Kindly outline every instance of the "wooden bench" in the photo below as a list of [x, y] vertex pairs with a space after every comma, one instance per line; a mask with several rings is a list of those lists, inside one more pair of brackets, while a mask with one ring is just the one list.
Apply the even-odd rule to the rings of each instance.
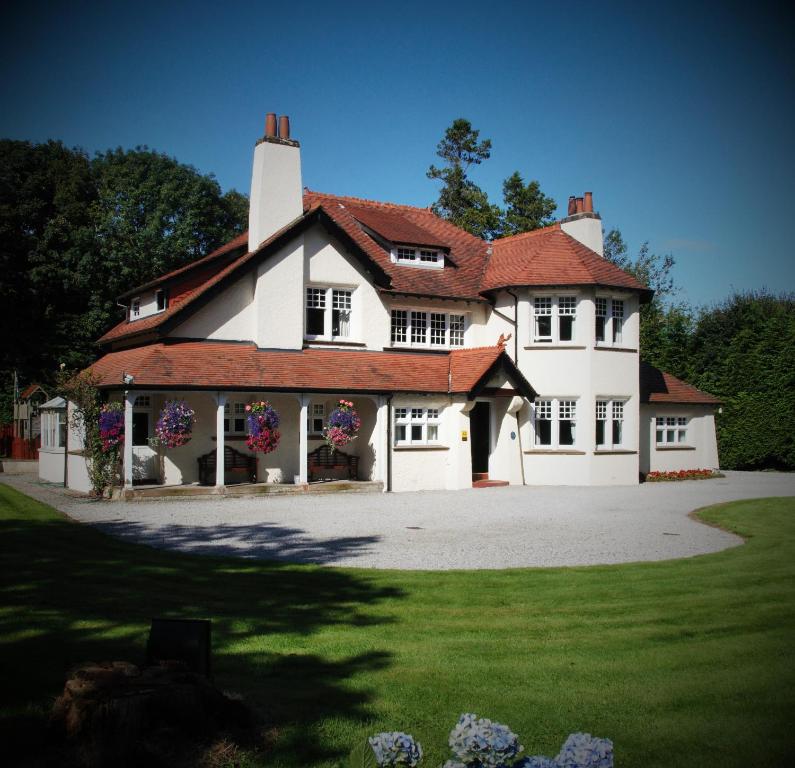
[[[244, 454], [229, 446], [224, 446], [224, 472], [233, 472], [242, 474], [243, 478], [238, 482], [256, 482], [256, 457]], [[215, 449], [197, 458], [199, 473], [199, 482], [203, 485], [215, 485], [216, 481], [217, 453]]]
[[339, 450], [332, 451], [328, 445], [324, 444], [308, 454], [308, 481], [315, 479], [339, 479], [330, 475], [331, 470], [341, 470], [347, 473], [348, 480], [358, 480], [358, 456], [349, 455]]

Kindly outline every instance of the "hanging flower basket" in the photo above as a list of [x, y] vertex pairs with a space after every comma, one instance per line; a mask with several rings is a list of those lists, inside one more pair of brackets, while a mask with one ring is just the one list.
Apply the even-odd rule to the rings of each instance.
[[112, 402], [104, 405], [100, 408], [99, 425], [99, 431], [102, 444], [102, 451], [108, 452], [116, 448], [124, 442], [124, 413], [123, 406], [118, 402]]
[[323, 435], [326, 442], [332, 450], [343, 447], [356, 438], [361, 425], [361, 420], [351, 401], [340, 400], [336, 408], [331, 412], [327, 425], [323, 431]]
[[165, 403], [155, 427], [158, 443], [168, 448], [175, 448], [185, 445], [191, 440], [195, 415], [195, 411], [183, 400], [170, 400]]
[[266, 400], [246, 405], [248, 433], [246, 444], [251, 450], [264, 453], [269, 453], [275, 450], [278, 446], [281, 436], [278, 428], [280, 421], [279, 415]]

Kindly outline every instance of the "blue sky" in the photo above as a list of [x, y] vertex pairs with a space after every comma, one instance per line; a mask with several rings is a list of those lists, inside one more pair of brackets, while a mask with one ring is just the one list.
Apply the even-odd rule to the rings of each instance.
[[27, 3], [3, 12], [0, 36], [0, 136], [37, 141], [55, 138], [90, 151], [146, 144], [216, 176], [223, 187], [249, 191], [252, 152], [268, 111], [290, 115], [294, 138], [301, 140], [304, 183], [311, 189], [425, 206], [435, 199], [439, 188], [424, 175], [446, 126], [464, 116], [493, 142], [492, 158], [470, 175], [499, 203], [502, 180], [515, 170], [534, 180], [564, 209], [568, 196], [590, 190], [607, 228], [620, 227], [633, 252], [647, 239], [654, 252], [674, 254], [682, 297], [697, 305], [718, 301], [735, 289], [795, 290], [793, 235], [795, 166], [795, 62], [791, 42], [792, 21], [783, 3], [406, 2], [385, 4], [353, 1], [344, 4], [297, 2], [281, 7], [272, 3]]

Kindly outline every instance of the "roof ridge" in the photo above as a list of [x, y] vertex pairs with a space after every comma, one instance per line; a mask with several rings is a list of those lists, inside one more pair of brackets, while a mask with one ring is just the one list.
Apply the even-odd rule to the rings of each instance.
[[430, 213], [435, 216], [431, 210], [430, 206], [425, 207], [381, 201], [351, 196], [339, 195], [315, 191], [306, 189], [305, 195], [316, 196], [337, 200], [345, 200], [355, 204], [362, 204], [370, 206], [416, 211], [426, 213]]

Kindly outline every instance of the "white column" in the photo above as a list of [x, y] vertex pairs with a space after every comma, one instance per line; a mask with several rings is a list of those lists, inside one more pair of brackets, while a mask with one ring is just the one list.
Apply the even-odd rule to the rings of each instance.
[[132, 470], [133, 458], [133, 409], [136, 393], [130, 390], [125, 391], [124, 404], [125, 408], [124, 413], [124, 432], [123, 455], [123, 461], [124, 489], [131, 489], [133, 484], [133, 474]]
[[376, 400], [377, 413], [376, 416], [376, 438], [378, 447], [376, 451], [376, 471], [374, 479], [382, 482], [385, 490], [387, 481], [387, 470], [388, 452], [390, 448], [388, 444], [387, 415], [387, 399], [383, 396], [378, 396]]
[[225, 480], [224, 473], [224, 451], [225, 447], [224, 438], [224, 409], [227, 399], [227, 393], [217, 392], [215, 398], [217, 406], [216, 419], [216, 438], [217, 442], [216, 453], [216, 488], [223, 489]]
[[308, 408], [310, 397], [304, 393], [299, 396], [300, 409], [299, 420], [299, 477], [300, 483], [304, 484], [308, 482], [308, 461], [307, 457], [308, 451]]

